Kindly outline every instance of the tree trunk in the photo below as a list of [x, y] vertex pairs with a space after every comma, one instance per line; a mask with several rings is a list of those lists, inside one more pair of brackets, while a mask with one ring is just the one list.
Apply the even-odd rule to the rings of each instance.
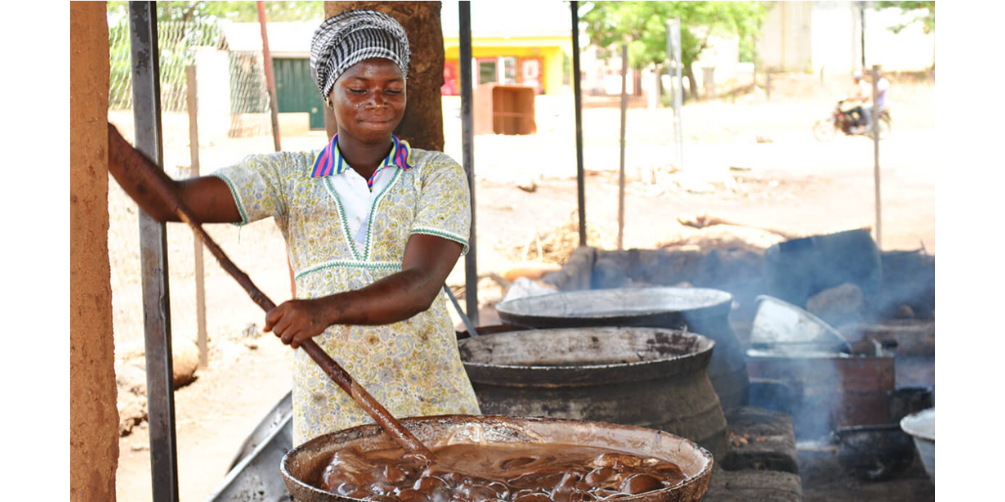
[[[411, 52], [411, 60], [407, 80], [407, 105], [402, 122], [395, 130], [395, 134], [417, 148], [442, 151], [444, 146], [441, 89], [444, 82], [443, 74], [445, 57], [440, 17], [441, 2], [431, 2], [329, 1], [324, 3], [326, 19], [348, 9], [367, 9], [382, 12], [396, 19], [404, 28], [408, 36]], [[326, 127], [330, 138], [334, 135], [336, 128], [334, 117], [329, 109], [325, 116]]]
[[693, 63], [686, 65], [685, 76], [687, 76], [689, 80], [689, 84], [690, 92], [692, 99], [697, 100], [699, 96], [698, 89], [694, 75], [693, 68]]

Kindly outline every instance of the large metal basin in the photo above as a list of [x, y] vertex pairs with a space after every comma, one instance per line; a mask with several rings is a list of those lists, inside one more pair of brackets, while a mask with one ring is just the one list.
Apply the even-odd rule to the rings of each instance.
[[608, 328], [529, 329], [457, 341], [461, 358], [479, 401], [482, 412], [493, 415], [549, 417], [629, 425], [659, 429], [695, 441], [721, 459], [728, 451], [728, 429], [722, 408], [706, 373], [716, 343], [709, 338], [681, 331], [655, 328]]
[[529, 328], [559, 328], [613, 326], [620, 327], [652, 327], [685, 330], [705, 336], [717, 342], [708, 369], [708, 376], [725, 410], [747, 404], [749, 381], [742, 348], [729, 323], [729, 315], [732, 308], [732, 295], [723, 291], [705, 288], [647, 287], [575, 291], [527, 297], [501, 302], [495, 306], [500, 318], [506, 323]]
[[[568, 420], [490, 416], [449, 415], [436, 417], [417, 417], [402, 419], [400, 423], [431, 449], [448, 442], [524, 442], [573, 444], [612, 448], [643, 456], [659, 457], [677, 463], [686, 478], [675, 486], [618, 499], [627, 502], [690, 502], [699, 500], [707, 490], [714, 462], [710, 453], [689, 440], [660, 431], [635, 427]], [[317, 437], [291, 450], [281, 461], [280, 470], [291, 495], [299, 502], [326, 502], [341, 501], [354, 502], [359, 499], [343, 497], [318, 489], [303, 480], [316, 480], [335, 451], [351, 447], [364, 451], [394, 447], [393, 441], [376, 425], [365, 425]]]

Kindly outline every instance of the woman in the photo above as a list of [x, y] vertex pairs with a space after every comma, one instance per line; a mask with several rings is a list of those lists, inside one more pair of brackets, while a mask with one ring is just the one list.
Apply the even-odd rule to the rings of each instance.
[[[351, 10], [325, 20], [312, 37], [311, 66], [316, 85], [338, 121], [338, 133], [322, 150], [254, 155], [206, 177], [171, 183], [194, 214], [204, 222], [231, 222], [241, 225], [271, 216], [283, 232], [295, 274], [297, 297], [266, 313], [265, 328], [295, 349], [311, 337], [396, 417], [481, 413], [459, 356], [442, 289], [446, 277], [466, 249], [470, 223], [469, 190], [461, 166], [441, 152], [414, 149], [391, 133], [402, 119], [406, 103], [406, 79], [410, 56], [406, 32], [392, 17], [373, 11]], [[342, 391], [301, 350], [296, 352], [293, 388], [294, 445], [316, 436], [373, 421]], [[111, 173], [143, 210], [159, 221], [178, 221], [170, 208], [141, 188], [143, 183], [113, 164]]]

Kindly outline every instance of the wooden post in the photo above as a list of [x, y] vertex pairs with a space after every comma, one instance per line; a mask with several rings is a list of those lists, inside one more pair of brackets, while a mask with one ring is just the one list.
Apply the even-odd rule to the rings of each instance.
[[619, 194], [618, 225], [618, 233], [617, 242], [618, 250], [623, 249], [624, 206], [625, 170], [625, 150], [626, 118], [627, 100], [626, 81], [628, 66], [628, 55], [627, 44], [622, 44], [622, 67], [621, 106], [620, 152]]
[[[197, 320], [197, 342], [199, 350], [199, 367], [204, 369], [208, 367], [208, 355], [204, 279], [203, 256], [203, 245], [201, 239], [194, 239], [194, 266]], [[189, 64], [186, 68], [187, 84], [187, 102], [190, 130], [190, 154], [191, 162], [190, 177], [194, 178], [200, 176], [198, 131], [197, 120], [197, 82], [196, 67]]]
[[874, 142], [874, 160], [875, 212], [876, 244], [880, 251], [882, 251], [882, 237], [881, 198], [881, 194], [879, 154], [879, 109], [877, 105], [878, 91], [879, 65], [873, 65], [872, 70], [872, 134]]
[[765, 87], [766, 94], [766, 98], [769, 102], [770, 101], [771, 93], [771, 70], [770, 68], [766, 70], [766, 89]]
[[268, 92], [270, 99], [271, 118], [275, 151], [281, 151], [280, 134], [278, 119], [278, 106], [272, 60], [267, 34], [267, 24], [265, 8], [265, 2], [260, 0], [256, 2], [257, 4], [258, 16], [260, 24], [263, 47], [263, 56]]

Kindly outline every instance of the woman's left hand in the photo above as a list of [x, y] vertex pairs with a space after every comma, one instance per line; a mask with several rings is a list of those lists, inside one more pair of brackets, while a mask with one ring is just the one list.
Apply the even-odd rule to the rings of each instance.
[[307, 300], [293, 300], [287, 301], [266, 313], [265, 332], [272, 331], [285, 343], [295, 349], [309, 339], [322, 333], [329, 325], [325, 312], [324, 299], [311, 299]]

